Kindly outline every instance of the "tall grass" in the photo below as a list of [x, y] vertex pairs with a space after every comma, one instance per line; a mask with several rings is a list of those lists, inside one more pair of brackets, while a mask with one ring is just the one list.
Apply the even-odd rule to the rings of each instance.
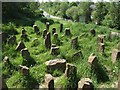
[[[2, 57], [7, 56], [10, 58], [10, 61], [13, 66], [13, 68], [12, 69], [6, 66], [3, 62], [0, 65], [1, 66], [2, 64], [2, 69], [3, 71], [2, 73], [5, 78], [7, 82], [8, 87], [13, 88], [34, 88], [35, 86], [35, 84], [40, 84], [44, 82], [44, 75], [46, 74], [45, 70], [46, 71], [45, 61], [54, 59], [58, 58], [62, 58], [66, 59], [66, 61], [75, 65], [76, 65], [77, 69], [77, 79], [80, 80], [81, 78], [88, 77], [92, 79], [95, 86], [96, 87], [100, 87], [103, 83], [99, 83], [97, 79], [98, 79], [96, 75], [91, 68], [88, 63], [88, 58], [91, 53], [93, 53], [97, 56], [99, 63], [102, 67], [106, 72], [109, 77], [110, 81], [104, 82], [105, 85], [110, 85], [117, 80], [119, 62], [116, 62], [116, 64], [113, 64], [111, 61], [111, 53], [112, 49], [116, 48], [118, 46], [116, 46], [119, 41], [119, 39], [118, 38], [114, 38], [111, 42], [106, 38], [105, 39], [105, 53], [103, 54], [98, 53], [97, 36], [99, 34], [103, 34], [107, 35], [111, 32], [109, 31], [116, 31], [118, 30], [108, 28], [103, 26], [99, 26], [92, 24], [75, 23], [62, 20], [55, 20], [54, 18], [54, 22], [57, 22], [55, 23], [50, 25], [50, 30], [48, 31], [52, 32], [52, 28], [55, 27], [56, 27], [59, 39], [62, 43], [63, 44], [57, 45], [60, 49], [60, 54], [56, 56], [50, 55], [50, 50], [46, 49], [44, 44], [44, 40], [42, 36], [42, 30], [46, 28], [45, 24], [38, 20], [33, 24], [36, 24], [38, 26], [41, 34], [40, 35], [36, 35], [33, 30], [32, 26], [24, 26], [24, 27], [27, 32], [28, 37], [29, 41], [24, 41], [25, 45], [28, 49], [30, 53], [31, 56], [36, 63], [35, 65], [31, 66], [29, 66], [30, 70], [30, 75], [27, 77], [22, 76], [18, 69], [18, 65], [23, 64], [24, 60], [22, 57], [20, 52], [16, 52], [15, 49], [16, 45], [12, 46], [13, 45], [3, 44], [3, 50]], [[3, 30], [4, 30], [11, 33], [15, 31], [11, 31], [16, 29], [19, 34], [15, 36], [17, 37], [17, 41], [18, 43], [21, 39], [20, 36], [20, 31], [21, 33], [22, 26], [20, 26], [16, 28], [15, 25], [4, 25]], [[72, 38], [76, 36], [78, 36], [79, 48], [76, 50], [77, 49], [72, 49], [70, 43]], [[56, 82], [55, 87], [57, 87], [61, 86], [64, 88], [68, 87], [67, 86], [68, 80], [63, 77], [59, 80], [61, 81]], [[77, 50], [81, 50], [83, 55], [83, 58], [81, 58], [73, 59], [72, 56], [75, 52], [79, 51]], [[63, 36], [65, 28], [70, 28], [71, 32], [73, 36], [71, 37]], [[96, 36], [91, 36], [89, 31], [92, 27], [93, 28], [96, 30]], [[60, 23], [63, 23], [64, 26], [63, 31], [61, 34], [59, 31]], [[58, 72], [60, 71], [56, 71], [52, 74], [55, 76], [60, 75], [58, 74], [62, 74]], [[53, 35], [51, 35], [51, 38], [53, 39]], [[30, 80], [34, 80], [32, 81], [30, 83]], [[54, 43], [53, 40], [52, 40], [52, 43]], [[33, 40], [36, 39], [36, 41]], [[27, 86], [31, 85], [30, 86], [30, 87]]]

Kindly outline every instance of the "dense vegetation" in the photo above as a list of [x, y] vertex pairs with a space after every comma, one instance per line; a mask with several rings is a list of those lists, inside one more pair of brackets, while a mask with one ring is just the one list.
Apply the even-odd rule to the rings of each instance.
[[2, 21], [5, 25], [6, 22], [6, 24], [11, 22], [12, 23], [18, 26], [21, 25], [25, 26], [28, 25], [32, 26], [34, 24], [35, 20], [39, 18], [40, 20], [44, 22], [46, 19], [45, 17], [44, 19], [43, 12], [44, 11], [41, 11], [38, 9], [39, 5], [39, 3], [35, 2], [21, 2], [23, 3], [15, 2], [3, 2], [2, 5], [2, 12], [3, 10], [2, 15]]
[[26, 14], [27, 17], [31, 17], [32, 19], [32, 16], [36, 16], [37, 12], [36, 14], [36, 10], [38, 9], [39, 4], [35, 2], [31, 3], [32, 2], [27, 3], [23, 2], [24, 3], [14, 2], [6, 2], [8, 3], [4, 2], [3, 1], [2, 5], [3, 3], [2, 8], [3, 13], [2, 11], [2, 17], [5, 18], [11, 18], [12, 19], [21, 18], [22, 13], [25, 17]]
[[[46, 11], [53, 15], [62, 17], [63, 18], [68, 18], [74, 21], [78, 21], [82, 22], [89, 23], [93, 22], [98, 24], [101, 25], [101, 24], [107, 26], [111, 27], [112, 28], [120, 29], [120, 12], [119, 14], [120, 10], [120, 2], [99, 2], [95, 3], [91, 2], [70, 2], [72, 3], [66, 2], [50, 2], [48, 3], [41, 3], [40, 7], [44, 9]], [[49, 7], [51, 8], [48, 8]]]
[[[83, 4], [81, 11], [81, 15], [86, 16], [86, 22], [86, 23], [74, 22], [72, 22], [61, 20], [52, 19], [47, 19], [42, 15], [42, 11], [38, 11], [38, 8], [33, 9], [33, 7], [37, 5], [36, 4], [30, 3], [3, 3], [3, 14], [3, 18], [2, 31], [8, 33], [9, 35], [7, 39], [12, 35], [15, 35], [17, 38], [17, 43], [21, 40], [20, 35], [22, 27], [24, 27], [27, 32], [28, 37], [29, 41], [24, 41], [25, 45], [28, 49], [32, 58], [32, 59], [35, 63], [33, 65], [29, 65], [30, 62], [28, 62], [22, 57], [21, 53], [15, 50], [16, 46], [17, 45], [12, 45], [5, 42], [2, 43], [2, 57], [3, 59], [6, 55], [10, 58], [11, 66], [7, 65], [3, 62], [0, 63], [0, 67], [2, 67], [2, 74], [9, 88], [27, 88], [31, 89], [36, 87], [38, 84], [42, 84], [44, 81], [44, 77], [46, 73], [46, 69], [45, 62], [46, 61], [58, 58], [62, 58], [67, 60], [67, 63], [71, 63], [75, 65], [77, 68], [77, 81], [84, 77], [88, 77], [92, 79], [94, 84], [95, 88], [114, 88], [114, 84], [118, 79], [118, 69], [120, 65], [120, 63], [118, 60], [114, 65], [111, 60], [111, 55], [112, 49], [117, 48], [117, 45], [119, 41], [118, 37], [113, 38], [111, 41], [108, 38], [109, 35], [111, 31], [119, 32], [117, 31], [120, 31], [116, 29], [112, 29], [105, 26], [100, 26], [92, 23], [86, 24], [87, 23], [92, 21], [88, 17], [92, 12], [88, 8], [88, 12], [84, 12], [88, 5], [89, 7], [92, 3], [88, 3]], [[70, 18], [73, 20], [77, 20], [78, 15], [80, 14], [74, 14], [77, 12], [72, 12], [73, 16], [69, 16], [71, 11], [72, 10], [78, 8], [79, 4], [80, 3], [70, 3], [66, 2], [62, 3], [63, 4], [56, 2], [52, 3], [46, 3], [40, 6], [43, 7], [47, 11], [47, 7], [51, 6], [50, 7], [51, 13], [55, 15], [59, 14], [61, 16], [65, 18]], [[59, 39], [62, 43], [63, 44], [58, 44], [58, 43], [54, 41], [53, 36], [51, 36], [52, 43], [56, 43], [56, 44], [60, 49], [60, 54], [56, 56], [50, 54], [50, 50], [46, 49], [42, 35], [42, 31], [46, 28], [46, 24], [45, 26], [46, 21], [50, 21], [50, 27], [49, 31], [52, 32], [52, 27], [56, 27]], [[55, 83], [55, 87], [60, 87], [67, 88], [74, 84], [78, 84], [73, 82], [68, 82], [68, 79], [63, 77], [63, 73], [60, 72], [56, 70], [52, 74], [54, 77], [61, 76], [61, 79]], [[89, 57], [91, 53], [93, 53], [97, 56], [100, 66], [99, 76], [90, 68], [88, 62], [88, 57]], [[105, 52], [102, 54], [98, 52], [97, 37], [98, 34], [102, 34], [106, 35], [105, 42]], [[18, 66], [19, 64], [28, 66], [30, 69], [30, 74], [26, 76], [22, 75], [19, 71]], [[72, 49], [70, 44], [71, 40], [74, 36], [78, 36], [79, 48], [77, 49]], [[79, 58], [73, 59], [72, 56], [76, 51], [81, 50], [83, 54], [83, 58]], [[65, 28], [70, 28], [72, 35], [71, 37], [63, 36]], [[34, 32], [32, 25], [33, 25], [36, 24], [39, 28], [41, 34], [37, 36]], [[96, 30], [96, 36], [92, 36], [89, 31], [89, 30], [93, 28]], [[59, 30], [60, 28], [60, 23], [63, 23], [64, 26], [62, 34]], [[99, 21], [105, 20], [104, 18], [100, 18], [100, 19], [95, 16], [95, 20], [101, 20]], [[104, 15], [106, 19], [109, 19], [105, 15], [109, 15], [103, 12], [102, 15]], [[97, 8], [95, 12], [95, 13], [99, 14]], [[112, 10], [111, 8], [111, 12], [107, 10], [106, 12], [112, 13]], [[61, 12], [58, 12], [57, 8], [59, 8]], [[16, 10], [20, 10], [20, 12], [16, 12]], [[10, 8], [12, 5], [15, 8]], [[116, 24], [117, 29], [118, 28], [118, 24]], [[29, 5], [34, 5], [30, 7]], [[115, 18], [111, 17], [109, 17], [113, 19]], [[9, 8], [6, 8], [6, 6], [9, 7]], [[18, 19], [18, 15], [20, 16]], [[6, 19], [6, 17], [10, 17]], [[119, 22], [113, 21], [117, 23]], [[57, 12], [52, 12], [55, 11]]]

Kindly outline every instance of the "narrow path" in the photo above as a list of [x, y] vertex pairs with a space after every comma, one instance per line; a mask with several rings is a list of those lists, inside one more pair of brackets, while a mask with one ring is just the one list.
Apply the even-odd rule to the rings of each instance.
[[60, 19], [64, 19], [56, 16], [51, 15], [42, 9], [41, 8], [39, 9], [43, 11], [43, 15], [47, 18], [51, 18]]
[[57, 19], [61, 20], [59, 19], [68, 21], [72, 22], [72, 20], [68, 19], [62, 18], [55, 16], [51, 15], [42, 9], [41, 8], [39, 9], [43, 11], [43, 15], [47, 18]]

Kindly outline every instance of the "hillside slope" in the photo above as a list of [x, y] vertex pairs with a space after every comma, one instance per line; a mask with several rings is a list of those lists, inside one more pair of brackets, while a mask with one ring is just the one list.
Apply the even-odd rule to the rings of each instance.
[[[43, 83], [44, 83], [44, 77], [46, 73], [46, 67], [45, 62], [49, 60], [58, 59], [56, 58], [64, 59], [69, 63], [74, 64], [77, 68], [77, 82], [82, 78], [86, 78], [87, 77], [91, 79], [95, 88], [112, 88], [116, 87], [116, 83], [118, 79], [118, 69], [120, 65], [119, 59], [113, 64], [111, 60], [111, 54], [113, 49], [117, 48], [117, 45], [120, 40], [120, 38], [118, 37], [114, 37], [113, 39], [109, 40], [109, 36], [110, 32], [115, 31], [113, 32], [118, 32], [118, 30], [109, 28], [108, 27], [100, 26], [93, 24], [86, 24], [61, 20], [58, 20], [54, 19], [54, 24], [50, 23], [49, 33], [50, 32], [51, 33], [51, 37], [52, 43], [59, 47], [60, 51], [60, 54], [56, 55], [52, 55], [50, 54], [50, 50], [46, 48], [44, 42], [44, 38], [42, 37], [42, 33], [46, 26], [45, 24], [38, 20], [33, 23], [38, 26], [40, 33], [41, 34], [37, 35], [36, 34], [31, 26], [23, 26], [26, 31], [27, 36], [29, 40], [25, 41], [24, 39], [23, 41], [26, 47], [29, 51], [32, 59], [27, 61], [22, 57], [21, 52], [15, 50], [15, 49], [17, 45], [21, 40], [20, 36], [21, 34], [22, 26], [14, 27], [15, 30], [19, 33], [15, 35], [17, 39], [17, 44], [12, 45], [14, 44], [3, 43], [2, 46], [2, 59], [3, 57], [8, 56], [10, 60], [11, 65], [7, 65], [2, 61], [0, 65], [2, 68], [2, 74], [9, 88], [36, 88], [38, 84], [39, 85]], [[91, 54], [91, 52], [95, 54], [98, 60], [99, 66], [98, 73], [94, 72], [94, 71], [90, 66], [88, 63], [88, 58]], [[102, 55], [99, 51], [98, 53], [98, 49], [97, 36], [100, 34], [105, 35], [104, 43], [105, 47], [104, 53]], [[61, 87], [66, 88], [67, 86], [78, 85], [72, 81], [72, 82], [67, 83], [67, 81], [63, 76], [60, 80], [55, 83], [55, 87]], [[19, 65], [24, 65], [28, 67], [29, 67], [30, 71], [28, 75], [26, 76], [22, 75], [19, 70]], [[77, 35], [78, 37], [78, 43], [79, 47], [76, 49], [72, 48], [70, 43], [72, 38], [76, 37]], [[60, 40], [55, 41], [53, 36], [52, 33], [52, 28], [55, 27], [58, 34], [58, 39]], [[79, 51], [80, 49], [83, 55], [83, 58], [79, 57], [75, 58], [72, 57], [75, 52]], [[64, 74], [57, 70], [55, 70], [52, 75], [55, 77], [62, 76]], [[65, 28], [70, 28], [71, 36], [64, 36], [65, 30]], [[93, 29], [97, 32], [95, 36], [91, 35], [90, 30]], [[60, 34], [60, 23], [64, 24], [63, 25], [63, 30]], [[6, 27], [4, 30], [7, 29]]]

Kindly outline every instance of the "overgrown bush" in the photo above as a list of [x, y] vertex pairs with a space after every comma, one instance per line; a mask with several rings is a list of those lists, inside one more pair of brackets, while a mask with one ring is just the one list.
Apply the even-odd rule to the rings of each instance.
[[16, 27], [14, 23], [9, 22], [9, 23], [5, 25], [4, 23], [2, 26], [2, 31], [8, 33], [10, 35], [14, 34], [18, 34]]

